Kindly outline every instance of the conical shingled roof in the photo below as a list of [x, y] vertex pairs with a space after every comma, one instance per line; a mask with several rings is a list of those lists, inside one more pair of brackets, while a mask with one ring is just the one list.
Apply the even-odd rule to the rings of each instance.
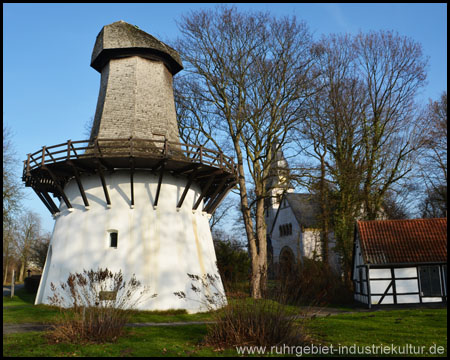
[[173, 75], [183, 69], [182, 63], [178, 53], [174, 49], [147, 33], [132, 25], [121, 20], [104, 26], [97, 37], [91, 59], [91, 66], [95, 69], [100, 72], [105, 64], [111, 59], [137, 55], [146, 58], [163, 60]]

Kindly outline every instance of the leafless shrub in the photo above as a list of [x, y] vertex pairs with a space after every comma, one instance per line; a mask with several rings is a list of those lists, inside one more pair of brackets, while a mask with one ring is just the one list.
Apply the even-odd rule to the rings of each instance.
[[[125, 281], [121, 271], [113, 273], [107, 269], [100, 269], [96, 270], [85, 270], [81, 273], [70, 274], [66, 282], [61, 282], [58, 287], [51, 283], [51, 289], [54, 295], [49, 298], [50, 304], [59, 307], [62, 317], [62, 321], [54, 326], [54, 330], [50, 334], [50, 340], [57, 342], [67, 342], [76, 343], [88, 341], [97, 342], [115, 341], [122, 333], [124, 326], [128, 321], [135, 307], [148, 295], [149, 289], [141, 286], [140, 282], [136, 279], [134, 274], [129, 280]], [[149, 295], [152, 299], [157, 294]]]
[[[213, 323], [207, 325], [207, 334], [204, 339], [204, 344], [218, 348], [248, 345], [258, 345], [271, 346], [283, 344], [290, 345], [300, 345], [308, 341], [308, 337], [304, 333], [300, 318], [302, 314], [296, 314], [286, 306], [276, 301], [264, 299], [240, 298], [230, 299], [228, 303], [224, 304], [225, 294], [214, 294], [214, 296], [202, 296], [200, 301], [205, 302], [205, 306], [211, 309], [222, 309], [212, 312]], [[207, 282], [214, 277], [189, 275], [194, 282], [192, 288], [196, 294], [203, 294], [201, 287], [212, 285]], [[181, 298], [187, 298], [183, 292], [175, 293]]]
[[352, 294], [345, 285], [342, 278], [323, 262], [304, 259], [303, 263], [293, 264], [289, 271], [285, 272], [279, 278], [269, 297], [286, 304], [313, 306], [324, 306], [330, 304], [343, 304], [352, 303], [353, 299]]

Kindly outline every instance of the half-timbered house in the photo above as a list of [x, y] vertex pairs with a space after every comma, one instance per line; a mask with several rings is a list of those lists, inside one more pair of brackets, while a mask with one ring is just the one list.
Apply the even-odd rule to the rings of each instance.
[[441, 218], [428, 219], [358, 221], [356, 222], [352, 277], [354, 284], [354, 299], [371, 307], [375, 305], [415, 303], [447, 302], [447, 218]]

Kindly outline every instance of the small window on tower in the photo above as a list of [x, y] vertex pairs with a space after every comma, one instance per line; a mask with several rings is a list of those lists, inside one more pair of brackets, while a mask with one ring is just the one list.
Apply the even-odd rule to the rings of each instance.
[[116, 231], [111, 231], [110, 234], [110, 247], [113, 248], [117, 248], [118, 240], [118, 232]]

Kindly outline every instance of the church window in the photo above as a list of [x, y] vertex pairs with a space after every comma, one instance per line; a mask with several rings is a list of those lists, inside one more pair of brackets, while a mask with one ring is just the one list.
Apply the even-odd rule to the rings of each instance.
[[292, 234], [292, 224], [290, 223], [288, 224], [283, 224], [279, 226], [280, 237], [283, 236], [287, 236]]

